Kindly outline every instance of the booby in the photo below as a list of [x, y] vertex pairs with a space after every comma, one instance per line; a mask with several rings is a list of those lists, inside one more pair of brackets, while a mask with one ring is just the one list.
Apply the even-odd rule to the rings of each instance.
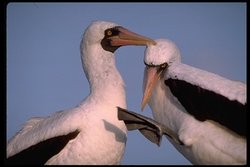
[[84, 71], [90, 85], [90, 93], [79, 105], [74, 108], [57, 112], [45, 118], [38, 117], [28, 120], [20, 131], [7, 142], [7, 155], [6, 164], [36, 164], [57, 165], [61, 164], [65, 165], [70, 164], [70, 165], [77, 164], [81, 165], [86, 164], [119, 164], [124, 153], [127, 135], [127, 130], [123, 121], [118, 121], [116, 106], [121, 106], [126, 108], [126, 100], [123, 80], [115, 65], [114, 53], [120, 46], [131, 45], [145, 45], [154, 44], [153, 40], [132, 32], [114, 23], [102, 21], [94, 21], [85, 31], [81, 43], [81, 58]]
[[[158, 138], [162, 136], [162, 131], [169, 133], [167, 137], [180, 153], [182, 153], [192, 164], [246, 164], [246, 107], [247, 103], [246, 98], [246, 84], [238, 81], [233, 81], [213, 73], [200, 69], [181, 63], [181, 58], [179, 49], [172, 41], [165, 39], [155, 40], [157, 44], [148, 46], [145, 52], [144, 62], [146, 66], [144, 71], [143, 96], [141, 107], [143, 111], [144, 106], [148, 103], [152, 111], [153, 116], [157, 123], [153, 126], [150, 120], [150, 127], [153, 127], [157, 130], [152, 132], [161, 135], [151, 135]], [[138, 115], [133, 114], [134, 118], [130, 114], [123, 112], [125, 110], [117, 109], [124, 113], [118, 118], [122, 120], [130, 119], [130, 123], [138, 119]], [[141, 118], [140, 123], [148, 126], [148, 119]], [[162, 129], [159, 123], [165, 126], [171, 131]], [[132, 129], [140, 129], [141, 125], [135, 127]], [[149, 139], [152, 141], [160, 141], [160, 139]], [[182, 144], [175, 141], [180, 140]]]

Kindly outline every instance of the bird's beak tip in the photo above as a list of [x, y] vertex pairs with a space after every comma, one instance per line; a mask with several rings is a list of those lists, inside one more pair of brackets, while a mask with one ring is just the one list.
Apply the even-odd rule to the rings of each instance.
[[148, 100], [148, 98], [147, 100], [144, 96], [143, 99], [141, 103], [141, 112], [143, 112]]
[[144, 110], [144, 106], [141, 106], [141, 112], [145, 111]]

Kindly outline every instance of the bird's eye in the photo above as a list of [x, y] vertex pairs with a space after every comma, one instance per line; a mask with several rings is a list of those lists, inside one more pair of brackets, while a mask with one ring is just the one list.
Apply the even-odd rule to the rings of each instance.
[[165, 63], [161, 65], [160, 68], [162, 69], [166, 68], [167, 64]]
[[108, 36], [111, 36], [112, 35], [112, 31], [110, 30], [108, 30], [107, 33]]

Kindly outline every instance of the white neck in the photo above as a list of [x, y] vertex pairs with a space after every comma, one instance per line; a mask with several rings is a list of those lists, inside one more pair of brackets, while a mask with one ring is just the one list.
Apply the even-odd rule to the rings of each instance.
[[81, 49], [82, 51], [82, 61], [85, 73], [89, 82], [90, 86], [90, 96], [102, 100], [109, 101], [114, 104], [118, 106], [119, 105], [123, 107], [125, 107], [125, 100], [126, 100], [123, 80], [115, 65], [115, 58], [113, 53], [103, 50], [101, 46], [100, 45], [86, 46], [88, 44], [84, 43], [83, 44]]
[[177, 105], [176, 104], [176, 103], [180, 103], [174, 97], [171, 92], [169, 88], [165, 86], [163, 79], [162, 79], [158, 81], [152, 94], [149, 101], [149, 105], [152, 111], [153, 111], [153, 115], [156, 120], [162, 123], [166, 126], [171, 128], [173, 131], [178, 132], [181, 127], [179, 126], [182, 125], [184, 121], [188, 121], [185, 119], [190, 117], [187, 117], [187, 113], [183, 112], [185, 110], [181, 104]]

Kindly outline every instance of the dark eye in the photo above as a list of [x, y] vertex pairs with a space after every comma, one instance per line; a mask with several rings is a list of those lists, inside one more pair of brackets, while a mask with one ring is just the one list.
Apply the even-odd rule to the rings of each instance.
[[160, 66], [161, 70], [162, 69], [166, 68], [167, 64], [165, 63], [161, 65]]

